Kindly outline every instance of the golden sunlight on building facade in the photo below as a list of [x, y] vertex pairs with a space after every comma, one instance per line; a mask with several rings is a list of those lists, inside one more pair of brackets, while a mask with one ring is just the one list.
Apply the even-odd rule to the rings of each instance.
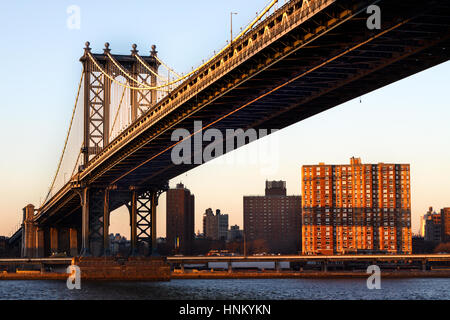
[[363, 253], [393, 253], [412, 254], [410, 182], [410, 164], [362, 164], [360, 158], [352, 158], [349, 165], [327, 165], [323, 164], [302, 166], [302, 254], [340, 254]]

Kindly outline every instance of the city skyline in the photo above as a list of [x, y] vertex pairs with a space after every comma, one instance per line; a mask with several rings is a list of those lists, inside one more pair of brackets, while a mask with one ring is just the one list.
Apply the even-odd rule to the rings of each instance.
[[[301, 195], [300, 169], [302, 165], [318, 163], [344, 163], [353, 155], [371, 163], [411, 163], [411, 189], [413, 232], [418, 233], [419, 217], [424, 214], [429, 206], [440, 208], [449, 207], [450, 173], [450, 152], [448, 146], [450, 134], [446, 128], [450, 113], [446, 96], [446, 83], [450, 68], [449, 62], [363, 96], [361, 101], [356, 99], [291, 126], [265, 139], [278, 140], [278, 171], [268, 175], [261, 172], [268, 163], [258, 165], [248, 164], [233, 166], [222, 165], [217, 159], [170, 181], [172, 186], [181, 181], [196, 195], [195, 230], [200, 229], [201, 215], [207, 207], [219, 208], [230, 215], [230, 225], [242, 225], [242, 195], [261, 194], [264, 180], [285, 180], [291, 193]], [[177, 48], [169, 41], [164, 41], [162, 37], [176, 34], [174, 29], [161, 28], [155, 31], [155, 39], [149, 39], [148, 34], [135, 29], [142, 29], [141, 21], [126, 27], [114, 38], [113, 31], [94, 34], [84, 31], [92, 27], [94, 19], [82, 13], [81, 31], [65, 30], [66, 3], [49, 8], [45, 4], [37, 8], [35, 4], [3, 4], [10, 9], [5, 17], [6, 9], [1, 15], [3, 22], [10, 27], [14, 18], [19, 18], [15, 38], [8, 36], [5, 40], [19, 53], [11, 59], [17, 62], [33, 48], [35, 52], [34, 59], [40, 59], [43, 63], [24, 66], [31, 74], [30, 81], [41, 80], [40, 84], [21, 99], [15, 99], [21, 92], [16, 87], [20, 73], [12, 70], [14, 62], [7, 66], [12, 79], [1, 81], [4, 99], [1, 105], [1, 133], [4, 138], [16, 131], [15, 142], [2, 140], [2, 149], [10, 152], [0, 160], [3, 182], [0, 191], [2, 197], [0, 235], [8, 235], [22, 216], [22, 208], [31, 203], [38, 205], [48, 188], [49, 180], [55, 169], [55, 161], [62, 145], [73, 99], [72, 89], [80, 70], [79, 59], [84, 41], [91, 40], [95, 51], [100, 51], [105, 41], [112, 39], [111, 44], [117, 52], [128, 53], [130, 49], [129, 34], [134, 34], [140, 50], [150, 51], [150, 44], [156, 43], [161, 56], [177, 70], [186, 71], [223, 44], [229, 34], [229, 16], [223, 12], [239, 11], [236, 21], [236, 30], [254, 17], [254, 7], [263, 7], [264, 1], [247, 5], [234, 1], [226, 4], [208, 4], [217, 10], [205, 19], [222, 23], [211, 23], [210, 31], [188, 23], [193, 16], [180, 14], [180, 22], [190, 26], [188, 31], [201, 38], [177, 39]], [[127, 235], [129, 222], [126, 213], [112, 213], [112, 231]], [[158, 208], [158, 236], [165, 236], [165, 194]], [[259, 141], [223, 157], [244, 153], [265, 142]], [[44, 58], [45, 46], [56, 46], [50, 58]], [[46, 43], [37, 33], [52, 35], [54, 43]], [[177, 53], [181, 46], [191, 49], [181, 60]], [[50, 59], [54, 68], [47, 70], [45, 59]], [[5, 50], [0, 53], [4, 59], [11, 54]], [[92, 6], [81, 0], [80, 7]], [[54, 95], [54, 99], [48, 100], [49, 91]], [[64, 79], [56, 84], [53, 78]], [[203, 1], [195, 5], [201, 6], [208, 3]], [[25, 6], [30, 6], [26, 12], [21, 11]], [[53, 15], [60, 18], [45, 20]], [[40, 27], [31, 30], [33, 23]], [[195, 14], [195, 8], [186, 11]], [[17, 133], [19, 124], [23, 129]], [[216, 196], [225, 193], [225, 198]]]
[[291, 301], [315, 302], [310, 306], [316, 311], [320, 301], [426, 301], [450, 299], [450, 104], [450, 0], [422, 1], [352, 0], [144, 1], [67, 0], [38, 2], [19, 0], [0, 2], [0, 27], [3, 31], [0, 55], [4, 77], [0, 77], [0, 284], [0, 300], [147, 301], [161, 310], [161, 301], [166, 300], [163, 314], [169, 318], [261, 316], [280, 318], [279, 313], [305, 308]]

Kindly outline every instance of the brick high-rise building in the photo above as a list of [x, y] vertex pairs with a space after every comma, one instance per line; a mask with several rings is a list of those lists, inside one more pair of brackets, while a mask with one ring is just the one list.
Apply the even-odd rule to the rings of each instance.
[[339, 254], [363, 252], [382, 252], [411, 254], [412, 250], [410, 182], [410, 164], [362, 164], [360, 158], [352, 158], [349, 165], [326, 165], [322, 162], [318, 165], [308, 165], [302, 167], [302, 254]]
[[175, 253], [179, 253], [187, 255], [191, 253], [194, 235], [195, 196], [189, 192], [191, 190], [186, 189], [183, 184], [177, 184], [176, 189], [170, 189], [167, 191], [166, 202], [166, 230], [167, 244], [173, 249]]
[[266, 181], [265, 196], [244, 196], [243, 200], [244, 212], [244, 232], [247, 244], [257, 240], [264, 240], [269, 251], [273, 253], [297, 253], [301, 247], [301, 196], [287, 196], [286, 187], [286, 182], [282, 181]]
[[441, 209], [441, 222], [442, 226], [441, 239], [442, 242], [450, 242], [450, 207], [445, 208]]

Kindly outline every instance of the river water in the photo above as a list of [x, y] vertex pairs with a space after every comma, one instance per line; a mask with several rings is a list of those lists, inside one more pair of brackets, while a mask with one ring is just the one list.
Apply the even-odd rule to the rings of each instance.
[[64, 281], [0, 281], [0, 300], [17, 299], [33, 300], [40, 299], [61, 300], [74, 299], [78, 300], [117, 299], [147, 300], [168, 299], [225, 300], [241, 299], [245, 300], [260, 299], [277, 300], [292, 299], [315, 300], [373, 300], [384, 299], [417, 300], [440, 299], [450, 300], [450, 279], [432, 278], [416, 278], [412, 279], [381, 279], [381, 289], [368, 290], [365, 279], [238, 279], [204, 280], [173, 280], [169, 282], [82, 282], [80, 290], [68, 290]]

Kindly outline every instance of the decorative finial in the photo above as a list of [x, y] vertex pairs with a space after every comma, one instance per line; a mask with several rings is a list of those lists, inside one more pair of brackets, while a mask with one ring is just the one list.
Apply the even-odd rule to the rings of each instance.
[[110, 45], [107, 41], [105, 44], [105, 47], [104, 51], [105, 53], [109, 53], [111, 50], [109, 48]]
[[152, 49], [150, 53], [151, 53], [151, 56], [156, 56], [158, 52], [156, 50], [156, 45], [152, 45], [151, 48]]
[[132, 44], [132, 51], [131, 49], [132, 54], [134, 54], [138, 53], [137, 46], [136, 44]]
[[84, 47], [85, 51], [89, 51], [92, 49], [88, 46], [90, 46], [90, 42], [88, 41], [86, 41], [85, 44], [85, 49]]

